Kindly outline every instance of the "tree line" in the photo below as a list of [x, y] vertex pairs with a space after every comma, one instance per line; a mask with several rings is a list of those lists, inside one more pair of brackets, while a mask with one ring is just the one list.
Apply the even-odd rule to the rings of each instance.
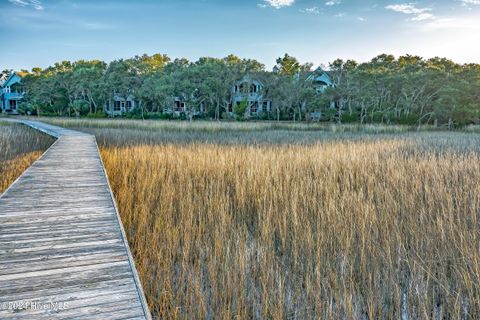
[[262, 119], [277, 120], [306, 120], [311, 112], [321, 113], [321, 121], [372, 123], [426, 124], [456, 126], [480, 122], [480, 64], [459, 64], [445, 58], [424, 59], [418, 56], [407, 55], [396, 58], [392, 55], [382, 54], [365, 63], [348, 60], [337, 59], [324, 67], [336, 85], [319, 95], [310, 83], [306, 80], [313, 70], [313, 63], [300, 63], [296, 58], [286, 54], [276, 60], [276, 64], [272, 71], [267, 71], [263, 64], [253, 59], [242, 59], [232, 54], [224, 58], [203, 57], [193, 62], [184, 59], [172, 59], [162, 53], [112, 61], [108, 64], [102, 61], [63, 61], [44, 69], [34, 67], [24, 78], [22, 84], [25, 97], [19, 108], [22, 113], [45, 115], [103, 117], [105, 103], [115, 93], [121, 96], [134, 95], [139, 106], [126, 116], [146, 118], [167, 117], [162, 112], [166, 106], [172, 105], [174, 97], [182, 97], [191, 112], [198, 111], [201, 105], [205, 111], [202, 116], [209, 119], [225, 119], [231, 117], [227, 112], [229, 106], [232, 85], [245, 75], [258, 79], [265, 85], [264, 98], [272, 101], [271, 112], [257, 116]]

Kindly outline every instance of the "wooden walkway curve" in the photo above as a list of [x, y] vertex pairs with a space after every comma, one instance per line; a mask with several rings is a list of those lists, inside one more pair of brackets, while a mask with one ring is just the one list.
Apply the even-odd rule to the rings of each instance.
[[152, 319], [149, 311], [105, 172], [94, 136], [34, 121], [24, 120], [24, 124], [49, 134], [57, 138], [53, 145], [20, 177], [0, 197], [0, 319]]

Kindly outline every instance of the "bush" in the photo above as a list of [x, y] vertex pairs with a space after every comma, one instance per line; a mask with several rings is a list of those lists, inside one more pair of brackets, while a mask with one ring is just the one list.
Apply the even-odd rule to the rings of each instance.
[[413, 125], [417, 124], [418, 119], [418, 115], [414, 114], [410, 114], [408, 115], [403, 115], [399, 117], [394, 117], [390, 119], [392, 123], [396, 124], [405, 125]]
[[234, 113], [240, 118], [244, 118], [246, 110], [248, 105], [247, 101], [241, 101], [238, 105], [234, 106]]
[[18, 107], [18, 112], [23, 115], [36, 115], [37, 109], [36, 111], [36, 107], [32, 104], [27, 102], [21, 102]]
[[328, 121], [335, 121], [335, 117], [337, 113], [337, 110], [335, 109], [329, 108], [323, 111], [322, 112], [322, 116], [321, 120]]
[[354, 123], [359, 121], [359, 114], [355, 112], [349, 113], [350, 112], [346, 112], [342, 114], [341, 118], [341, 122], [344, 123]]

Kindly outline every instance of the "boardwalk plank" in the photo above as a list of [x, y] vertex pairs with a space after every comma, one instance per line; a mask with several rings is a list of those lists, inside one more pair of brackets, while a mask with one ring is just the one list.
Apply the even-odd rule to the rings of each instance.
[[112, 195], [94, 137], [87, 134], [34, 121], [20, 121], [27, 125], [57, 138], [56, 142], [0, 197], [0, 303], [10, 303], [23, 301], [54, 302], [67, 302], [66, 308], [59, 310], [44, 310], [32, 308], [16, 310], [0, 307], [0, 319], [70, 319], [75, 318], [98, 319], [147, 319], [151, 318]]

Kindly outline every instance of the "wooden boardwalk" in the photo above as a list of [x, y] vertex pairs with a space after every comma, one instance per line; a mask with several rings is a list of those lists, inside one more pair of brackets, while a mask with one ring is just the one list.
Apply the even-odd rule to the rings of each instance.
[[33, 121], [21, 122], [58, 138], [42, 157], [31, 166], [0, 198], [0, 319], [147, 319], [151, 318], [125, 236], [94, 136]]

